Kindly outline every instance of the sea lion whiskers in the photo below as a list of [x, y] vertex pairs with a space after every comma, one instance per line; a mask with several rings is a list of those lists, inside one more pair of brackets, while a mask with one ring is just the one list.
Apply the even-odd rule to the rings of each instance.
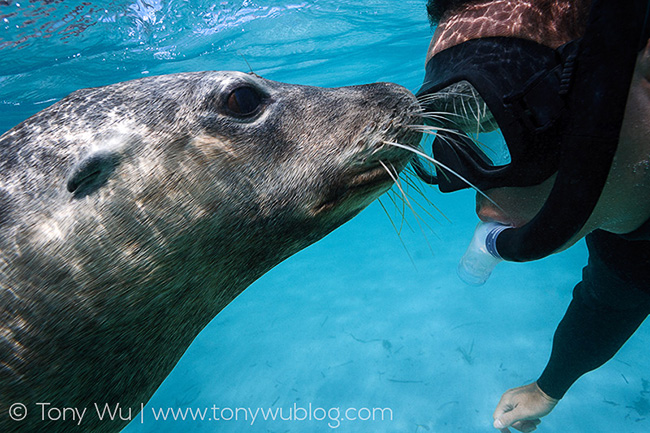
[[423, 103], [429, 103], [441, 100], [444, 100], [452, 96], [463, 98], [466, 98], [470, 96], [464, 89], [460, 91], [450, 90], [443, 89], [442, 91], [431, 93], [418, 97], [418, 101], [422, 104]]
[[[458, 114], [454, 113], [442, 112], [437, 112], [431, 111], [433, 112], [419, 113], [418, 112], [417, 116], [429, 121], [430, 121], [444, 125], [445, 124], [453, 124], [452, 117], [457, 116], [458, 118]], [[433, 126], [432, 124], [428, 126]]]
[[417, 269], [415, 262], [407, 246], [402, 237], [402, 230], [405, 224], [410, 228], [411, 227], [406, 217], [406, 204], [405, 200], [401, 199], [401, 207], [393, 196], [394, 194], [392, 190], [390, 190], [385, 194], [392, 203], [400, 218], [400, 225], [398, 229], [390, 213], [380, 198], [377, 199], [392, 226], [404, 250], [415, 269]]
[[495, 121], [485, 102], [475, 88], [468, 81], [461, 81], [437, 92], [418, 97], [418, 100], [422, 106], [424, 113], [434, 113], [438, 116], [445, 112], [447, 119], [440, 119], [436, 117], [424, 116], [424, 118], [445, 123], [456, 125], [461, 129], [470, 130], [474, 128], [476, 121], [477, 133], [491, 130], [496, 127]]
[[414, 130], [420, 132], [431, 135], [436, 136], [438, 135], [438, 132], [444, 132], [450, 135], [462, 137], [466, 136], [461, 132], [454, 129], [443, 127], [428, 125], [412, 125], [408, 127]]
[[[419, 197], [423, 198], [426, 204], [432, 207], [445, 219], [450, 222], [451, 222], [445, 213], [430, 200], [424, 193], [416, 182], [414, 182], [412, 178], [418, 178], [412, 165], [408, 165], [402, 172], [403, 176], [399, 176], [405, 183], [416, 191]], [[452, 133], [458, 133], [455, 131], [424, 124], [411, 124], [404, 127], [429, 135], [436, 136], [438, 131], [443, 129]], [[437, 218], [422, 204], [418, 200], [414, 200], [412, 196], [409, 195], [412, 202], [433, 219], [437, 221]], [[423, 117], [427, 115], [425, 112], [424, 114], [420, 105], [414, 114], [415, 117]], [[409, 221], [406, 221], [404, 212], [401, 212], [402, 220], [402, 226], [405, 221], [407, 225]], [[418, 149], [422, 149], [422, 142], [420, 142], [417, 147]], [[399, 207], [395, 201], [389, 196], [396, 207]], [[403, 206], [405, 206], [403, 199], [402, 201]]]
[[[381, 200], [382, 199], [378, 199], [379, 203], [389, 220], [394, 229], [401, 244], [414, 267], [417, 269], [415, 262], [406, 245], [401, 235], [401, 226], [399, 231], [385, 206]], [[394, 204], [397, 209], [397, 205], [389, 194], [389, 197]], [[403, 219], [404, 221], [404, 217], [402, 213]]]
[[[422, 190], [410, 179], [415, 173], [411, 173], [408, 168], [401, 172], [405, 176], [400, 176], [406, 186], [414, 189], [418, 198], [424, 198], [425, 203], [431, 206], [441, 215], [447, 220], [451, 222], [443, 212], [430, 200], [426, 196]], [[405, 195], [410, 199], [411, 204], [416, 206], [428, 216], [436, 222], [439, 220], [418, 200], [404, 188]], [[436, 232], [429, 225], [415, 210], [411, 207], [417, 222], [425, 225], [427, 229], [437, 236]]]
[[[428, 198], [420, 187], [422, 182], [417, 183], [412, 180], [415, 179], [419, 179], [413, 168], [410, 166], [403, 170], [400, 176], [408, 186], [414, 189], [418, 196], [424, 199], [425, 204], [435, 209], [437, 213], [450, 223], [452, 222], [447, 216], [433, 201]], [[437, 222], [438, 219], [427, 207], [411, 196], [413, 203], [419, 207], [423, 212]]]
[[395, 229], [399, 237], [400, 236], [405, 224], [410, 227], [409, 223], [406, 219], [406, 204], [404, 199], [398, 200], [401, 196], [397, 193], [391, 190], [392, 191], [387, 192], [387, 196], [393, 205], [397, 212], [400, 218], [400, 222], [399, 229]]
[[[410, 172], [409, 168], [407, 168], [402, 171], [403, 176], [399, 176], [396, 183], [398, 186], [400, 193], [395, 195], [402, 197], [405, 195], [410, 199], [412, 204], [416, 205], [429, 216], [434, 220], [438, 220], [435, 216], [431, 214], [427, 208], [426, 208], [410, 194], [407, 193], [405, 188], [400, 188], [399, 181], [402, 180], [406, 186], [413, 188], [418, 195], [423, 198], [427, 204], [433, 207], [444, 217], [448, 219], [441, 210], [437, 208], [433, 202], [427, 198], [423, 191], [419, 187], [418, 185], [413, 182], [411, 177], [415, 174]], [[402, 210], [400, 214], [403, 218], [403, 222], [409, 223], [404, 220], [405, 214], [406, 200], [402, 199]], [[389, 197], [395, 206], [398, 207], [396, 202], [390, 195], [391, 191], [388, 191]]]
[[425, 159], [434, 164], [434, 165], [443, 169], [458, 177], [462, 181], [464, 182], [482, 196], [501, 210], [504, 210], [498, 204], [477, 187], [470, 182], [465, 178], [444, 164], [434, 158], [415, 148], [398, 143], [390, 141], [385, 141], [386, 144], [407, 150]]
[[[433, 254], [433, 250], [428, 240], [424, 229], [422, 225], [426, 223], [418, 214], [413, 207], [409, 198], [409, 195], [406, 193], [401, 184], [398, 177], [391, 171], [383, 161], [379, 161], [384, 168], [393, 180], [394, 180], [395, 184], [401, 193], [404, 201], [413, 213], [416, 219], [416, 221], [428, 246]], [[392, 165], [391, 163], [391, 168], [396, 171]], [[431, 229], [428, 225], [426, 226]]]

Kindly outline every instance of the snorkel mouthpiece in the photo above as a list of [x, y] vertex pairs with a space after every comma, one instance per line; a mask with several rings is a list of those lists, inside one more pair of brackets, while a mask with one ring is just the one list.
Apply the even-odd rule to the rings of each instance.
[[496, 265], [503, 260], [499, 255], [496, 249], [496, 240], [499, 234], [504, 230], [511, 227], [493, 222], [486, 223], [480, 222], [476, 227], [473, 237], [467, 250], [461, 259], [457, 269], [458, 276], [467, 284], [477, 286], [483, 285], [488, 279]]

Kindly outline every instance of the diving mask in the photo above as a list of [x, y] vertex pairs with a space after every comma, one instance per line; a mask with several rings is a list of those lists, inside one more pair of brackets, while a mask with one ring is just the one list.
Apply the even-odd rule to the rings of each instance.
[[[433, 145], [433, 158], [439, 163], [435, 173], [430, 172], [419, 158], [412, 165], [425, 182], [437, 184], [444, 193], [473, 185], [480, 189], [537, 185], [557, 172], [552, 191], [540, 212], [525, 226], [502, 230], [493, 241], [498, 256], [511, 261], [535, 260], [551, 254], [563, 246], [581, 230], [592, 213], [606, 182], [617, 146], [632, 76], [638, 52], [645, 47], [650, 32], [648, 0], [620, 1], [612, 0], [592, 0], [585, 36], [555, 50], [524, 39], [499, 37], [470, 40], [439, 52], [429, 60], [424, 83], [418, 94], [429, 122], [438, 133]], [[478, 127], [467, 127], [474, 122], [453, 120], [461, 114], [437, 105], [444, 90], [466, 81], [481, 98], [474, 98], [478, 112]], [[490, 122], [498, 124], [503, 140], [495, 153], [505, 158], [492, 160], [480, 139], [480, 132], [492, 132]]]
[[438, 53], [428, 61], [424, 83], [417, 95], [425, 111], [426, 122], [436, 134], [432, 147], [433, 157], [448, 169], [429, 167], [419, 159], [413, 164], [420, 175], [439, 185], [440, 191], [449, 192], [467, 188], [467, 180], [481, 190], [506, 186], [530, 186], [540, 184], [556, 172], [559, 164], [561, 125], [560, 116], [565, 104], [563, 98], [568, 88], [578, 43], [574, 41], [555, 50], [528, 40], [508, 37], [491, 37], [469, 41]]

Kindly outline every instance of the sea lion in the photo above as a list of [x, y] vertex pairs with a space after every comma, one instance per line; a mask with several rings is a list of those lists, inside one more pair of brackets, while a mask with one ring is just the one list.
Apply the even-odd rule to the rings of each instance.
[[[421, 136], [410, 125], [419, 124], [418, 106], [412, 94], [400, 86], [384, 83], [334, 89], [289, 85], [238, 72], [197, 72], [145, 78], [99, 88], [79, 90], [5, 133], [0, 142], [0, 432], [119, 431], [128, 421], [99, 419], [93, 406], [140, 410], [205, 325], [243, 290], [272, 267], [349, 220], [393, 184], [392, 177], [408, 163], [410, 152], [385, 144], [389, 140], [415, 147]], [[77, 417], [84, 408], [89, 409], [81, 420]]]

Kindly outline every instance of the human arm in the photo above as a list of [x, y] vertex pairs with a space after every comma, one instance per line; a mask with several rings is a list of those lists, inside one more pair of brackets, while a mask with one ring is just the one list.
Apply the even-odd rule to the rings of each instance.
[[599, 367], [612, 358], [643, 321], [650, 311], [649, 278], [647, 254], [650, 249], [650, 241], [631, 242], [623, 240], [613, 235], [602, 232], [590, 236], [588, 243], [590, 254], [589, 264], [584, 270], [582, 282], [575, 287], [573, 299], [554, 336], [552, 354], [545, 370], [536, 383], [507, 391], [503, 396], [494, 414], [494, 427], [505, 433], [510, 426], [522, 432], [533, 431], [541, 418], [551, 411], [573, 383], [582, 375]]

